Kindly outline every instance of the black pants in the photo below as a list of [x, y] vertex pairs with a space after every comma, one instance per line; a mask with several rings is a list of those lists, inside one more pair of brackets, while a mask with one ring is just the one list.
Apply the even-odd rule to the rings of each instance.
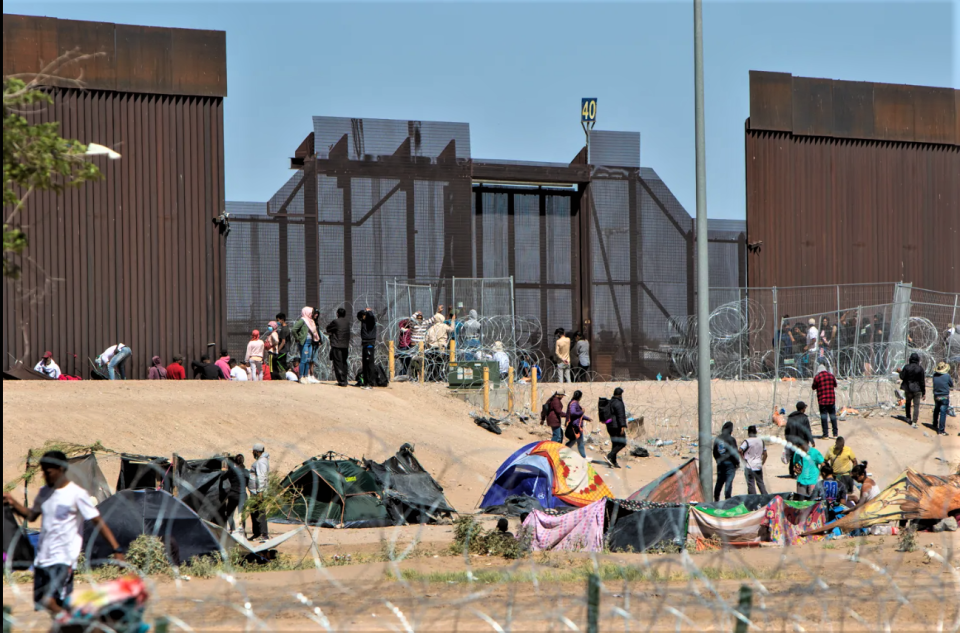
[[749, 467], [745, 467], [744, 472], [748, 490], [748, 494], [756, 494], [756, 489], [759, 488], [760, 495], [766, 495], [767, 491], [763, 477], [763, 473], [762, 469], [758, 470], [753, 470]]
[[268, 527], [266, 514], [261, 511], [251, 513], [252, 534], [252, 538], [268, 538]]
[[609, 429], [612, 447], [610, 453], [611, 461], [616, 463], [617, 454], [627, 446], [627, 440], [624, 427], [620, 427], [616, 429]]
[[949, 397], [939, 396], [940, 397], [935, 396], [935, 401], [933, 417], [933, 423], [935, 430], [939, 433], [944, 433], [947, 414], [949, 409]]
[[714, 493], [714, 500], [719, 502], [721, 490], [723, 490], [725, 499], [731, 498], [733, 481], [736, 473], [736, 465], [728, 462], [721, 462], [717, 464], [717, 478]]
[[832, 405], [819, 405], [821, 421], [822, 433], [823, 438], [828, 436], [828, 419], [832, 426], [832, 433], [834, 437], [838, 437], [838, 427], [836, 411], [836, 404]]
[[331, 348], [330, 355], [337, 384], [341, 386], [346, 386], [349, 380], [347, 363], [348, 359], [348, 348]]
[[[922, 398], [922, 394], [919, 392], [905, 392], [905, 416], [912, 424], [916, 425], [919, 420], [920, 409]], [[913, 405], [911, 416], [911, 404]]]
[[373, 343], [362, 343], [362, 378], [364, 386], [373, 386], [374, 362], [374, 353], [375, 349]]
[[220, 514], [221, 522], [221, 526], [227, 527], [230, 519], [239, 506], [239, 497], [235, 497], [227, 496], [221, 504], [221, 510]]

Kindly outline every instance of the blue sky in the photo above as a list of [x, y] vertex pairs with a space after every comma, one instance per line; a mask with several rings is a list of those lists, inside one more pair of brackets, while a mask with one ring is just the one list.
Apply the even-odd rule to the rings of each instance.
[[[691, 214], [695, 202], [692, 2], [536, 3], [192, 3], [128, 2], [120, 3], [4, 2], [4, 12], [146, 25], [226, 30], [229, 95], [224, 103], [227, 199], [265, 201], [289, 178], [288, 157], [311, 128], [311, 115], [462, 121], [470, 123], [473, 157], [568, 162], [584, 143], [578, 117], [581, 96], [598, 97], [598, 129], [641, 131], [641, 164], [655, 168]], [[705, 94], [709, 217], [744, 219], [744, 121], [748, 115], [748, 70], [755, 69], [840, 79], [960, 87], [960, 59], [955, 43], [960, 35], [959, 2], [919, 3], [706, 2], [704, 10]]]

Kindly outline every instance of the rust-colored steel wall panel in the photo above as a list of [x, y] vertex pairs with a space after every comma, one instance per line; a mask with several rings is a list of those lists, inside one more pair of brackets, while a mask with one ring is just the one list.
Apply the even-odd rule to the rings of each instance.
[[960, 91], [944, 88], [794, 77], [789, 74], [750, 71], [750, 116], [747, 127], [752, 130], [787, 131], [800, 135], [883, 141], [919, 142], [952, 145], [960, 145]]
[[[227, 93], [226, 58], [226, 34], [220, 31], [163, 28], [3, 14], [3, 74], [36, 73], [65, 53], [75, 51], [81, 54], [103, 54], [66, 67], [59, 74], [68, 79], [74, 79], [81, 72], [85, 88], [155, 94], [224, 97]], [[48, 83], [69, 87], [67, 82], [54, 80]]]
[[223, 100], [215, 97], [185, 97], [52, 88], [53, 104], [35, 114], [36, 121], [58, 121], [64, 137], [116, 147], [123, 156], [118, 160], [96, 159], [105, 178], [56, 195], [45, 192], [31, 197], [21, 212], [31, 243], [19, 262], [23, 268], [21, 284], [4, 281], [3, 351], [5, 368], [21, 357], [31, 367], [48, 348], [66, 373], [89, 376], [87, 361], [114, 343], [124, 342], [134, 351], [127, 368], [128, 378], [145, 378], [152, 355], [159, 355], [168, 364], [175, 352], [194, 360], [207, 351], [207, 342], [225, 343], [224, 241], [211, 222], [223, 209]]
[[746, 131], [747, 241], [763, 243], [761, 253], [748, 256], [748, 282], [751, 287], [790, 286], [883, 282], [895, 279], [938, 291], [957, 292], [960, 284], [960, 192], [960, 146], [814, 138], [752, 129]]
[[792, 82], [792, 76], [788, 73], [780, 73], [757, 71], [750, 71], [750, 109], [751, 125], [756, 129], [788, 131], [792, 129], [793, 121], [792, 107], [793, 103]]

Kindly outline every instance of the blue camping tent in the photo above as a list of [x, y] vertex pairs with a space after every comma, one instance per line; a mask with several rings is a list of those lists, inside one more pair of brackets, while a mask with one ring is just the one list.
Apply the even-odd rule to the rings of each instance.
[[494, 478], [481, 503], [482, 509], [503, 504], [508, 497], [516, 495], [528, 496], [537, 499], [544, 508], [568, 508], [568, 504], [553, 496], [553, 472], [548, 459], [539, 455], [530, 455], [531, 451], [541, 442], [533, 442], [518, 450], [499, 467]]

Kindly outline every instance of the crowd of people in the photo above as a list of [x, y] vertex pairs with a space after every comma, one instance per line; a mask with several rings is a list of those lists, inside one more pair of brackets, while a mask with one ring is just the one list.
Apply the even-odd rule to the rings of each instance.
[[[551, 440], [558, 443], [565, 443], [568, 448], [576, 448], [581, 456], [586, 458], [585, 445], [585, 436], [591, 434], [587, 422], [593, 421], [586, 413], [581, 403], [583, 394], [580, 390], [574, 391], [568, 404], [564, 407], [563, 401], [567, 394], [563, 389], [559, 389], [550, 396], [542, 407], [540, 423], [549, 427], [552, 433]], [[623, 399], [623, 389], [617, 386], [614, 390], [611, 399], [601, 398], [598, 404], [598, 423], [604, 425], [610, 438], [611, 449], [604, 457], [613, 468], [620, 468], [616, 457], [627, 445], [626, 427], [629, 421]], [[565, 428], [562, 420], [566, 420]]]

